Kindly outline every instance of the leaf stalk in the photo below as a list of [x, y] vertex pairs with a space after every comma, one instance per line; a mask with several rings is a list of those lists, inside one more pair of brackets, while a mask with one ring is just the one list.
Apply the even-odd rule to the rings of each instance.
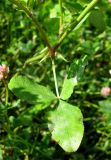
[[54, 59], [51, 58], [52, 63], [52, 67], [54, 79], [55, 87], [57, 97], [60, 98], [59, 93], [57, 79], [55, 66], [55, 62]]

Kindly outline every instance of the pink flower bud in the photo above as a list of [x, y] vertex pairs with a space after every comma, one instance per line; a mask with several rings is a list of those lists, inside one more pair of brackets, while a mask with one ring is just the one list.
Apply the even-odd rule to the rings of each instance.
[[103, 87], [101, 90], [101, 95], [105, 96], [109, 96], [109, 95], [111, 92], [111, 88], [107, 87]]
[[8, 75], [9, 71], [9, 67], [4, 64], [2, 65], [0, 65], [0, 80], [6, 79]]

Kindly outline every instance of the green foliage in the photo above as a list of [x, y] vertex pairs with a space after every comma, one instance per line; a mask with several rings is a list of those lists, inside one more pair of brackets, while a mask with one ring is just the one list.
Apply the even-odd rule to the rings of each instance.
[[[111, 39], [111, 26], [110, 15], [111, 5], [108, 1], [104, 1], [90, 0], [68, 0], [62, 1], [62, 6], [61, 7], [59, 1], [41, 0], [7, 0], [3, 1], [0, 1], [0, 20], [1, 18], [0, 28], [1, 32], [0, 37], [0, 46], [1, 54], [0, 63], [9, 65], [10, 70], [9, 77], [3, 81], [0, 81], [0, 159], [22, 160], [34, 159], [43, 160], [61, 160], [65, 159], [76, 160], [101, 160], [99, 159], [109, 160], [111, 156], [111, 121], [110, 104], [111, 94], [105, 98], [101, 94], [101, 88], [105, 86], [111, 86], [111, 62], [111, 57], [110, 55], [111, 47], [110, 43]], [[55, 78], [53, 75], [52, 70], [51, 57], [55, 63]], [[84, 126], [83, 123], [83, 119], [82, 112], [84, 116]], [[7, 88], [9, 82], [9, 92]], [[56, 96], [52, 93], [55, 92]], [[61, 90], [60, 95], [59, 90]]]
[[100, 109], [100, 110], [103, 114], [106, 122], [109, 127], [110, 127], [111, 123], [111, 109], [110, 111], [111, 105], [111, 100], [110, 99], [108, 100], [99, 101]]
[[84, 70], [85, 67], [87, 63], [88, 57], [86, 54], [85, 56], [81, 58], [82, 59], [76, 61], [74, 60], [69, 69], [68, 75], [68, 79], [65, 79], [63, 85], [60, 97], [64, 100], [68, 99], [71, 95], [73, 92], [74, 87], [78, 84], [78, 80], [79, 82], [83, 74]]
[[36, 83], [35, 83], [26, 77], [24, 76], [14, 76], [10, 81], [9, 85], [8, 85], [10, 90], [17, 96], [22, 99], [27, 101], [29, 103], [34, 104], [38, 103], [49, 104], [54, 100], [56, 99], [56, 98], [52, 92], [50, 90], [43, 86]]
[[3, 154], [0, 146], [0, 159], [2, 160], [3, 158], [2, 154]]
[[106, 27], [104, 14], [100, 11], [99, 10], [95, 10], [91, 13], [90, 18], [90, 23], [95, 27], [101, 32], [103, 32], [105, 30], [105, 26]]
[[63, 85], [60, 97], [62, 98], [60, 99], [66, 100], [70, 97], [73, 92], [74, 86], [78, 85], [77, 84], [77, 81], [76, 76], [75, 78], [65, 79]]
[[52, 113], [50, 117], [51, 125], [49, 127], [51, 128], [52, 134], [52, 138], [67, 152], [72, 152], [77, 150], [79, 146], [83, 136], [84, 127], [83, 124], [83, 119], [82, 114], [80, 110], [80, 109], [75, 106], [69, 104], [63, 101], [60, 101], [59, 105], [58, 105], [57, 109], [55, 109]]
[[74, 60], [69, 69], [68, 78], [75, 78], [76, 76], [77, 80], [77, 81], [81, 81], [80, 80], [82, 77], [84, 70], [84, 69], [86, 65], [88, 60], [88, 56], [86, 55], [84, 55], [84, 56], [80, 58], [81, 59], [76, 61]]
[[64, 4], [66, 8], [70, 11], [72, 15], [77, 14], [81, 11], [82, 11], [83, 8], [82, 7], [79, 3], [75, 3], [74, 1], [67, 1], [69, 2], [65, 2], [65, 4]]

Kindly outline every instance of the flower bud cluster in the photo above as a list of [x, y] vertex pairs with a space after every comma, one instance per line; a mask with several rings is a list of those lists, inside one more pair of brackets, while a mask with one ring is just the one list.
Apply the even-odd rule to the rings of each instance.
[[101, 90], [101, 95], [105, 96], [109, 96], [111, 93], [111, 88], [109, 87], [103, 87]]
[[9, 71], [9, 67], [4, 64], [2, 65], [0, 65], [0, 81], [6, 79], [8, 76]]

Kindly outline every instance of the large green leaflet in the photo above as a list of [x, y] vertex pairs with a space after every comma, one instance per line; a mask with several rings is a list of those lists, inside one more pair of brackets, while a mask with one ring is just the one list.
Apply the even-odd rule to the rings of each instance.
[[30, 103], [30, 104], [34, 104], [39, 103], [48, 104], [57, 98], [56, 97], [48, 88], [47, 88], [43, 86], [38, 84], [24, 76], [18, 75], [20, 76], [14, 76], [10, 81], [8, 85], [9, 89], [18, 97], [21, 99], [26, 101]]
[[51, 130], [52, 134], [52, 138], [67, 152], [73, 152], [77, 150], [81, 142], [83, 136], [84, 128], [83, 121], [83, 117], [81, 112], [79, 108], [70, 104], [67, 103], [61, 100], [60, 101], [58, 108], [51, 112], [50, 119], [51, 123], [49, 125], [49, 129]]
[[81, 78], [83, 74], [84, 70], [85, 67], [87, 63], [88, 57], [86, 54], [85, 56], [84, 56], [79, 60], [73, 62], [70, 67], [68, 75], [68, 78], [64, 80], [64, 81], [60, 97], [61, 97], [61, 99], [65, 100], [69, 98], [73, 92], [74, 86], [76, 86], [78, 82]]

